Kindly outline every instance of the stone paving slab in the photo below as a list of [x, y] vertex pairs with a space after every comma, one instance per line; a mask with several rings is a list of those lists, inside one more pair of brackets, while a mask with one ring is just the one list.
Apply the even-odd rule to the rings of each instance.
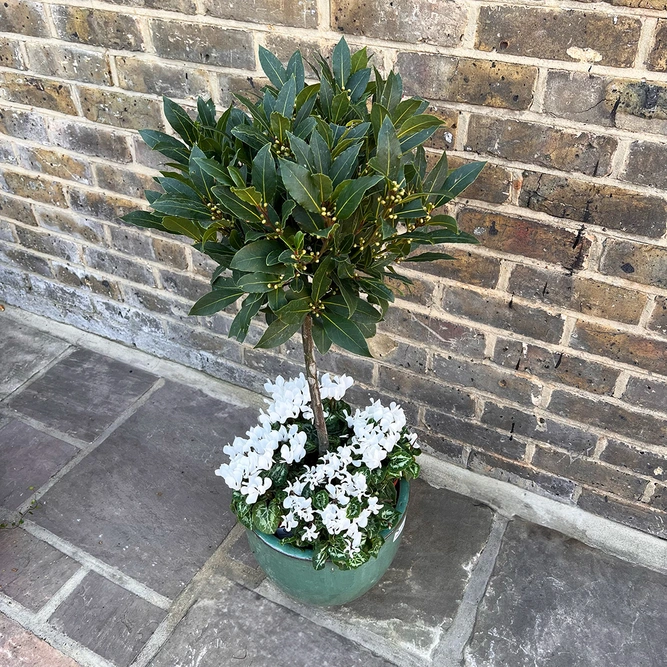
[[17, 420], [11, 420], [0, 428], [0, 505], [10, 509], [16, 509], [32, 495], [33, 490], [37, 490], [80, 451], [72, 445], [40, 431]]
[[151, 664], [151, 667], [223, 667], [234, 665], [245, 665], [256, 667], [389, 667], [393, 664], [375, 655], [366, 649], [237, 584], [223, 584], [193, 605], [172, 636]]
[[244, 433], [256, 419], [256, 410], [221, 402], [189, 387], [168, 382], [77, 466], [42, 497], [40, 511], [33, 516], [35, 522], [168, 597], [177, 595], [222, 541], [236, 522], [229, 509], [231, 493], [214, 471], [224, 457], [222, 449], [236, 433]]
[[78, 349], [52, 367], [41, 377], [8, 401], [10, 408], [51, 428], [86, 442], [91, 442], [105, 430], [117, 417], [152, 386], [157, 378], [151, 374], [105, 356], [83, 349]]
[[45, 642], [23, 628], [17, 623], [0, 612], [0, 667], [80, 667], [77, 663], [64, 655]]
[[80, 567], [78, 563], [60, 552], [21, 529], [0, 529], [0, 592], [10, 597], [29, 609], [37, 612]]
[[153, 633], [165, 615], [164, 611], [95, 573], [89, 572], [74, 591], [57, 609], [50, 621], [55, 628], [89, 648], [119, 667], [126, 667], [130, 664]]
[[0, 316], [0, 358], [2, 362], [0, 366], [0, 401], [21, 386], [32, 376], [69, 347], [67, 342], [53, 337], [26, 325], [20, 324], [4, 316]]
[[466, 667], [535, 667], [664, 667], [667, 662], [667, 578], [663, 575], [614, 558], [554, 531], [515, 519], [508, 528], [487, 591], [478, 613], [472, 640], [465, 653]]

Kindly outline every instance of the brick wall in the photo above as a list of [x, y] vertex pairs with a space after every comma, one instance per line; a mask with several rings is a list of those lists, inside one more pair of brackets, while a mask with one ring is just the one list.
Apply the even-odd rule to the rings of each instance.
[[[190, 365], [236, 383], [259, 389], [267, 374], [299, 372], [302, 356], [296, 343], [269, 354], [226, 340], [230, 317], [187, 319], [189, 304], [207, 290], [208, 261], [174, 239], [124, 226], [117, 216], [140, 205], [157, 163], [138, 139], [136, 128], [164, 126], [159, 97], [163, 92], [187, 105], [198, 95], [211, 95], [220, 106], [230, 101], [230, 91], [258, 90], [262, 83], [256, 54], [260, 43], [285, 57], [295, 48], [328, 50], [343, 31], [353, 46], [369, 45], [381, 70], [397, 66], [410, 92], [425, 96], [447, 125], [430, 144], [433, 159], [446, 147], [455, 166], [471, 158], [489, 160], [483, 175], [456, 206], [462, 228], [479, 236], [481, 246], [454, 251], [460, 261], [423, 266], [374, 341], [375, 361], [333, 353], [321, 366], [356, 375], [359, 396], [370, 391], [402, 399], [425, 444], [442, 457], [480, 473], [501, 478], [667, 538], [667, 0], [564, 1], [385, 0], [178, 0], [58, 1], [6, 0], [0, 7], [0, 294], [8, 302]], [[259, 324], [249, 337], [251, 345], [261, 332]]]

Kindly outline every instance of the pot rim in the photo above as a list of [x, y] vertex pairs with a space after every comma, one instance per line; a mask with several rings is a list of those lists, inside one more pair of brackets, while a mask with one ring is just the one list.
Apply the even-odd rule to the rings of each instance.
[[[269, 546], [278, 551], [286, 556], [300, 560], [311, 561], [313, 554], [313, 549], [297, 547], [291, 544], [282, 544], [280, 540], [276, 536], [263, 533], [253, 529], [251, 532]], [[401, 478], [399, 481], [399, 491], [396, 508], [400, 512], [401, 516], [396, 525], [389, 529], [382, 530], [381, 535], [385, 540], [401, 528], [404, 523], [407, 508], [409, 500], [409, 481]]]

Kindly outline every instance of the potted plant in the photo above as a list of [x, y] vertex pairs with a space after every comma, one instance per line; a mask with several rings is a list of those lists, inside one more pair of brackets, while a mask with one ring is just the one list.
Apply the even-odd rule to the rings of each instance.
[[308, 84], [300, 51], [293, 54], [286, 67], [270, 52], [260, 47], [259, 57], [269, 82], [257, 102], [236, 95], [243, 108], [231, 106], [217, 119], [213, 102], [198, 99], [196, 119], [168, 98], [164, 100], [165, 116], [179, 138], [152, 129], [140, 132], [146, 144], [171, 160], [157, 181], [162, 190], [145, 192], [153, 211], [135, 211], [124, 217], [125, 222], [190, 237], [194, 247], [218, 263], [211, 279], [212, 290], [197, 301], [189, 314], [209, 317], [243, 298], [228, 335], [243, 342], [253, 318], [262, 312], [268, 326], [256, 347], [272, 349], [301, 331], [306, 375], [265, 385], [272, 398], [258, 425], [224, 449], [231, 459], [217, 470], [233, 490], [232, 509], [248, 531], [252, 548], [268, 574], [290, 594], [318, 604], [342, 604], [369, 589], [389, 565], [398, 546], [408, 495], [408, 481], [419, 474], [417, 437], [408, 431], [403, 411], [395, 403], [386, 408], [378, 401], [356, 412], [342, 399], [352, 380], [317, 375], [315, 348], [324, 355], [333, 343], [355, 354], [370, 356], [367, 343], [395, 297], [386, 279], [411, 282], [395, 270], [396, 264], [453, 259], [442, 251], [413, 253], [420, 246], [476, 242], [475, 238], [458, 230], [454, 217], [438, 211], [474, 181], [484, 163], [470, 163], [450, 172], [444, 154], [429, 171], [423, 146], [443, 121], [425, 113], [427, 102], [418, 98], [403, 99], [401, 76], [391, 71], [386, 79], [369, 67], [366, 47], [352, 54], [343, 37], [333, 51], [331, 64], [319, 55], [311, 66], [317, 81]]

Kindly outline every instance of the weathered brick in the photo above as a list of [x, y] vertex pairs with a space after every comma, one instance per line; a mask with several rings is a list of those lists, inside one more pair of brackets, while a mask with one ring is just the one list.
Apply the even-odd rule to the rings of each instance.
[[406, 91], [429, 99], [523, 110], [528, 109], [532, 101], [533, 88], [537, 75], [537, 68], [528, 66], [492, 61], [450, 57], [442, 55], [403, 52], [398, 55], [397, 67], [403, 78]]
[[667, 189], [667, 171], [664, 166], [667, 162], [667, 145], [641, 141], [636, 141], [631, 145], [627, 165], [623, 175], [624, 179], [641, 185]]
[[551, 314], [543, 310], [515, 303], [513, 298], [489, 296], [482, 295], [472, 291], [448, 286], [443, 297], [442, 307], [446, 312], [499, 328], [512, 331], [519, 334], [553, 343], [559, 342], [563, 327], [563, 321], [560, 316]]
[[59, 147], [92, 156], [104, 158], [118, 162], [130, 162], [132, 158], [130, 151], [127, 137], [120, 133], [103, 128], [64, 119], [50, 119], [49, 124], [53, 144]]
[[137, 209], [136, 203], [126, 199], [92, 191], [70, 188], [70, 198], [71, 208], [76, 212], [105, 220], [114, 221], [126, 214]]
[[656, 287], [667, 288], [667, 249], [656, 246], [612, 239], [607, 239], [604, 243], [604, 252], [601, 260], [600, 271], [605, 274], [620, 277], [631, 281]]
[[628, 382], [622, 399], [643, 407], [663, 412], [667, 412], [667, 382], [651, 377], [631, 377]]
[[378, 340], [375, 338], [370, 340], [370, 344], [373, 348], [372, 353], [375, 359], [396, 368], [402, 368], [410, 370], [418, 374], [423, 374], [426, 368], [427, 354], [426, 350], [422, 347], [394, 341], [396, 344], [395, 348], [387, 346], [383, 349], [377, 349], [381, 346], [374, 346], [373, 341]]
[[233, 339], [217, 335], [209, 331], [194, 326], [192, 322], [184, 324], [168, 322], [166, 326], [167, 337], [173, 342], [188, 348], [214, 356], [223, 356], [226, 360], [242, 364], [242, 346]]
[[667, 421], [630, 410], [617, 404], [597, 399], [590, 399], [558, 389], [553, 392], [548, 408], [550, 412], [572, 420], [656, 445], [667, 445]]
[[122, 284], [121, 288], [123, 301], [129, 305], [144, 311], [146, 310], [178, 318], [186, 318], [191, 305], [182, 302], [154, 289], [143, 289], [131, 284]]
[[53, 235], [49, 233], [39, 232], [31, 228], [26, 228], [17, 226], [16, 231], [20, 244], [26, 248], [74, 262], [80, 261], [79, 247], [74, 243], [61, 237]]
[[39, 226], [49, 230], [58, 232], [92, 243], [104, 245], [104, 227], [99, 223], [73, 214], [67, 211], [52, 209], [48, 209], [35, 206], [35, 213]]
[[42, 3], [34, 2], [28, 0], [6, 0], [0, 4], [0, 24], [3, 32], [8, 32], [39, 37], [49, 37], [49, 31], [45, 16], [45, 11]]
[[495, 286], [499, 275], [500, 261], [496, 258], [478, 254], [458, 248], [448, 247], [439, 248], [456, 259], [433, 262], [419, 263], [419, 270], [434, 275], [444, 277], [468, 284], [491, 288]]
[[522, 459], [525, 453], [525, 445], [514, 439], [509, 435], [470, 421], [456, 418], [448, 414], [450, 408], [446, 403], [442, 403], [445, 407], [446, 413], [441, 407], [438, 411], [428, 408], [425, 415], [424, 422], [428, 429], [441, 433], [447, 437], [493, 454], [516, 460]]
[[51, 5], [51, 11], [57, 35], [61, 40], [130, 51], [143, 51], [145, 47], [138, 22], [135, 17], [118, 12], [106, 11], [81, 7], [58, 5]]
[[115, 250], [119, 251], [134, 257], [153, 260], [155, 259], [155, 255], [151, 237], [147, 235], [144, 231], [126, 223], [121, 223], [117, 226], [109, 226], [109, 230], [111, 238], [111, 247]]
[[518, 7], [491, 6], [481, 8], [476, 39], [476, 48], [485, 51], [495, 51], [544, 59], [564, 60], [571, 63], [572, 59], [598, 63], [607, 66], [632, 67], [641, 30], [641, 22], [638, 18], [564, 9], [545, 9]]
[[563, 274], [530, 266], [516, 265], [513, 270], [509, 284], [509, 291], [517, 295], [544, 303], [578, 311], [590, 315], [620, 322], [637, 324], [647, 301], [647, 296], [637, 292], [576, 275]]
[[627, 499], [640, 500], [646, 485], [645, 481], [627, 473], [616, 470], [597, 461], [575, 457], [568, 453], [552, 451], [538, 447], [531, 462], [535, 467], [599, 490], [611, 493]]
[[[651, 122], [641, 125], [636, 129], [644, 129], [648, 131], [665, 132], [667, 117], [667, 85], [656, 83], [650, 83], [644, 80], [638, 81], [614, 80], [607, 86], [606, 105], [617, 110], [614, 117], [616, 126], [635, 129], [632, 123], [628, 122], [627, 117], [646, 119]], [[663, 121], [659, 127], [656, 121]]]
[[178, 273], [166, 270], [160, 270], [160, 278], [164, 289], [193, 302], [211, 290], [209, 282], [197, 278], [191, 275]]
[[653, 312], [649, 321], [648, 328], [664, 336], [667, 336], [667, 297], [657, 297]]
[[601, 454], [600, 459], [613, 465], [629, 469], [639, 474], [654, 478], [660, 481], [667, 481], [667, 457], [652, 451], [638, 449], [618, 440], [610, 439]]
[[499, 405], [486, 401], [481, 419], [482, 423], [490, 425], [514, 435], [530, 438], [571, 452], [580, 455], [591, 455], [595, 448], [598, 436], [585, 429], [572, 426], [553, 419], [549, 416], [538, 415], [513, 408]]
[[417, 433], [418, 437], [418, 442], [422, 449], [435, 456], [440, 459], [445, 458], [459, 465], [463, 465], [464, 445], [454, 442], [445, 435], [426, 431], [419, 429], [411, 428], [411, 431]]
[[227, 107], [233, 103], [238, 103], [234, 95], [238, 94], [244, 95], [250, 99], [255, 99], [262, 95], [261, 91], [263, 87], [268, 84], [268, 80], [257, 78], [250, 76], [237, 76], [224, 73], [213, 73], [214, 80], [213, 87], [217, 86], [219, 96], [223, 106]]
[[616, 6], [636, 8], [662, 10], [667, 10], [667, 0], [576, 0], [576, 1], [588, 3], [601, 1]]
[[255, 61], [252, 37], [249, 32], [209, 25], [187, 23], [180, 21], [167, 21], [160, 19], [151, 19], [149, 23], [155, 48], [160, 57], [189, 61], [219, 66], [255, 70]]
[[124, 57], [116, 56], [115, 61], [119, 84], [123, 88], [136, 92], [158, 95], [167, 95], [174, 98], [193, 98], [199, 96], [206, 97], [210, 96], [210, 88], [208, 72], [202, 69], [186, 68], [129, 56]]
[[473, 451], [469, 456], [467, 466], [471, 470], [500, 480], [506, 481], [539, 494], [568, 500], [572, 498], [575, 488], [575, 484], [569, 480], [537, 470], [524, 464], [509, 461], [484, 452]]
[[161, 130], [163, 125], [159, 101], [136, 95], [130, 95], [120, 91], [97, 88], [79, 87], [78, 90], [82, 108], [83, 114], [89, 120], [127, 129], [143, 129], [147, 127]]
[[595, 133], [581, 132], [560, 129], [534, 123], [477, 115], [473, 115], [470, 120], [466, 149], [482, 154], [494, 155], [502, 158], [561, 170], [578, 172], [594, 176], [608, 175], [611, 170], [611, 160], [617, 145], [617, 139]]
[[186, 250], [184, 244], [164, 239], [152, 239], [156, 259], [167, 266], [183, 270], [187, 270], [188, 266], [188, 262], [186, 254]]
[[92, 181], [92, 173], [90, 165], [86, 160], [45, 148], [37, 148], [29, 146], [19, 145], [17, 149], [21, 164], [24, 168], [34, 171], [91, 185]]
[[111, 76], [107, 59], [105, 54], [98, 51], [83, 49], [67, 45], [56, 45], [28, 41], [26, 44], [31, 70], [40, 74], [102, 85], [111, 85]]
[[391, 367], [379, 366], [378, 387], [381, 391], [387, 391], [395, 395], [409, 395], [411, 399], [431, 406], [437, 406], [440, 410], [444, 407], [450, 413], [467, 416], [472, 416], [474, 412], [474, 404], [469, 394], [462, 390], [448, 386], [441, 382], [436, 381], [428, 376], [421, 376]]
[[77, 267], [53, 262], [53, 269], [54, 277], [61, 282], [74, 287], [80, 288], [118, 300], [121, 298], [120, 288], [116, 282], [107, 278], [96, 276], [82, 267]]
[[0, 72], [0, 93], [4, 99], [11, 101], [47, 109], [73, 115], [77, 114], [76, 108], [73, 101], [70, 87], [66, 84], [55, 82], [40, 78], [4, 72]]
[[657, 484], [653, 495], [649, 501], [649, 504], [653, 507], [663, 512], [667, 512], [667, 486], [661, 484]]
[[447, 384], [452, 383], [494, 394], [505, 400], [522, 403], [530, 403], [533, 398], [537, 399], [541, 391], [541, 386], [525, 378], [501, 370], [491, 365], [478, 363], [454, 358], [448, 355], [435, 355], [432, 362], [433, 374], [438, 380]]
[[574, 349], [579, 349], [617, 361], [632, 365], [667, 376], [667, 342], [628, 333], [589, 322], [578, 322], [573, 334], [571, 345]]
[[84, 249], [84, 260], [87, 266], [111, 275], [138, 283], [151, 286], [155, 286], [155, 281], [153, 273], [150, 267], [133, 259], [107, 252], [97, 248], [90, 247]]
[[547, 75], [546, 89], [544, 103], [544, 112], [585, 123], [592, 123], [609, 127], [614, 125], [613, 111], [613, 105], [609, 106], [605, 103], [607, 90], [608, 80], [603, 77], [584, 72], [550, 70]]
[[[424, 147], [440, 151], [450, 149], [454, 146], [459, 122], [460, 111], [444, 107], [439, 103], [431, 103], [426, 112], [439, 117], [444, 123], [435, 133], [434, 135], [425, 142]], [[434, 164], [439, 157], [439, 154], [427, 152], [427, 165], [432, 160]]]
[[0, 66], [15, 69], [22, 70], [26, 68], [19, 46], [20, 41], [7, 37], [0, 37]]
[[275, 25], [284, 25], [301, 28], [317, 28], [318, 19], [317, 4], [316, 0], [304, 0], [300, 2], [283, 2], [277, 3], [271, 0], [261, 0], [257, 2], [249, 3], [244, 0], [225, 0], [225, 2], [219, 2], [215, 0], [202, 0], [205, 13], [219, 18], [270, 24]]
[[470, 357], [481, 358], [485, 347], [484, 335], [470, 327], [447, 321], [433, 315], [427, 315], [398, 308], [391, 308], [387, 313], [385, 321], [380, 325], [379, 330], [411, 340], [419, 340], [422, 344], [453, 352]]
[[667, 19], [660, 19], [658, 24], [655, 41], [651, 52], [648, 58], [647, 63], [648, 68], [657, 71], [667, 71]]
[[0, 137], [0, 163], [7, 165], [18, 165], [18, 161], [12, 144], [10, 141]]
[[411, 276], [412, 284], [406, 284], [399, 280], [390, 278], [386, 279], [387, 286], [393, 291], [396, 297], [408, 301], [415, 303], [419, 303], [423, 305], [430, 305], [432, 301], [434, 286], [431, 282], [420, 280]]
[[0, 243], [0, 262], [19, 267], [27, 271], [49, 277], [52, 275], [49, 263], [46, 259], [28, 252], [18, 246], [11, 244]]
[[0, 133], [25, 140], [29, 140], [44, 143], [48, 142], [46, 124], [42, 116], [38, 113], [36, 113], [13, 109], [4, 109], [0, 108]]
[[159, 190], [159, 186], [153, 181], [152, 177], [142, 173], [131, 170], [124, 165], [120, 166], [109, 164], [95, 164], [94, 169], [98, 185], [104, 189], [114, 191], [129, 196], [139, 198], [143, 198], [145, 189]]
[[645, 505], [638, 503], [623, 502], [617, 499], [603, 494], [599, 494], [584, 488], [576, 503], [584, 510], [642, 531], [650, 533], [663, 538], [667, 538], [667, 516], [663, 512], [653, 511]]
[[0, 192], [0, 216], [1, 216], [22, 222], [23, 224], [36, 226], [37, 224], [30, 202], [9, 196], [3, 192]]
[[[377, 38], [412, 43], [423, 42], [446, 46], [455, 46], [459, 44], [464, 32], [467, 20], [467, 12], [464, 3], [457, 0], [443, 0], [435, 4], [427, 0], [404, 0], [400, 2], [388, 3], [381, 0], [334, 0], [331, 7], [332, 28], [348, 34], [367, 35]], [[423, 19], [428, 15], [428, 20]]]
[[0, 187], [12, 194], [34, 200], [59, 206], [66, 206], [66, 202], [64, 192], [60, 183], [45, 179], [39, 176], [34, 176], [8, 170], [3, 171], [5, 172], [0, 172]]
[[[513, 177], [509, 170], [499, 165], [487, 162], [477, 179], [458, 197], [462, 199], [475, 199], [487, 202], [499, 204], [506, 203], [509, 198], [513, 183]], [[448, 169], [455, 169], [472, 161], [451, 155], [448, 159]]]
[[[309, 64], [314, 62], [314, 56], [319, 53], [326, 58], [330, 56], [335, 45], [334, 41], [320, 38], [318, 33], [314, 31], [309, 33], [307, 37], [287, 35], [280, 31], [271, 31], [264, 34], [264, 43], [266, 48], [276, 55], [281, 62], [286, 64], [295, 50], [299, 50], [303, 55], [306, 74], [311, 77], [316, 74]], [[380, 51], [374, 47], [369, 47], [367, 53], [379, 70], [382, 71]]]
[[559, 264], [570, 270], [581, 269], [590, 248], [590, 240], [575, 231], [556, 227], [536, 221], [465, 207], [460, 212], [457, 217], [459, 228], [478, 237], [483, 247]]
[[520, 205], [553, 216], [655, 238], [662, 237], [667, 227], [667, 199], [602, 184], [583, 181], [563, 176], [525, 171], [523, 175], [523, 180], [519, 200]]
[[16, 243], [16, 239], [14, 235], [14, 225], [4, 220], [0, 220], [0, 240], [12, 243]]
[[196, 12], [196, 5], [194, 0], [107, 0], [112, 4], [137, 7], [144, 7], [153, 9], [177, 11], [186, 15], [194, 15]]
[[563, 383], [589, 392], [601, 394], [612, 394], [619, 372], [607, 366], [586, 360], [567, 354], [550, 351], [540, 346], [507, 339], [498, 339], [494, 356], [494, 361], [504, 367], [531, 374], [547, 381]]

